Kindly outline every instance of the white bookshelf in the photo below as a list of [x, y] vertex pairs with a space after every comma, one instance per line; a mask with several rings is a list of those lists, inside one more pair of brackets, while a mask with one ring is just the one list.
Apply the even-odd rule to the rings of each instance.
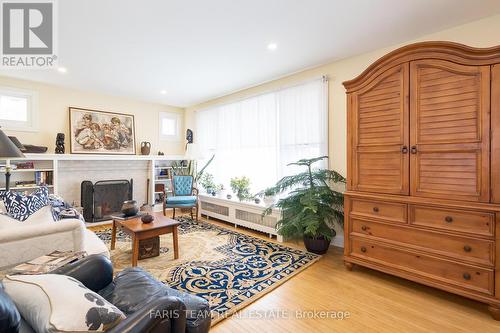
[[[161, 203], [163, 199], [164, 193], [172, 193], [172, 181], [173, 169], [172, 164], [177, 161], [186, 160], [183, 158], [174, 160], [170, 159], [166, 160], [165, 159], [159, 160], [154, 161], [154, 182], [153, 186], [154, 188], [153, 195], [154, 193], [153, 203], [157, 204]], [[183, 165], [181, 168], [185, 169], [188, 167]], [[163, 188], [163, 191], [158, 189]]]
[[[57, 180], [56, 181], [57, 162], [51, 159], [42, 159], [32, 160], [25, 158], [21, 159], [14, 159], [10, 160], [12, 167], [10, 181], [10, 190], [22, 192], [30, 192], [43, 186], [49, 187], [49, 193], [55, 193]], [[6, 186], [5, 177], [5, 166], [0, 169], [0, 190], [5, 190]], [[37, 182], [37, 173], [44, 173], [46, 177], [51, 173], [51, 179], [47, 179], [43, 184]], [[27, 162], [33, 162], [33, 168], [16, 168], [18, 163], [24, 163]], [[5, 165], [6, 160], [0, 160], [0, 164]], [[25, 185], [19, 183], [24, 181]]]

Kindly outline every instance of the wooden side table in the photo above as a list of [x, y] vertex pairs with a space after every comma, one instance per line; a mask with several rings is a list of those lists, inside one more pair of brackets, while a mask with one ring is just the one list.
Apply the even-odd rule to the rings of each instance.
[[148, 224], [142, 223], [140, 217], [125, 220], [113, 219], [111, 246], [111, 250], [115, 250], [116, 236], [116, 230], [119, 228], [132, 237], [132, 266], [137, 266], [137, 264], [139, 253], [139, 244], [140, 240], [148, 239], [165, 234], [172, 233], [173, 239], [174, 255], [174, 259], [179, 259], [178, 238], [178, 232], [177, 228], [180, 223], [181, 222], [165, 217], [162, 213], [156, 212], [152, 214], [155, 218], [155, 220]]

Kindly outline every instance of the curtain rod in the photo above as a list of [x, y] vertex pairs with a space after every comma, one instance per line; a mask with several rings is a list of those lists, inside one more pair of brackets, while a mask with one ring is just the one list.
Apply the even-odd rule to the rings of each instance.
[[[277, 92], [302, 85], [312, 82], [320, 80], [324, 83], [326, 83], [330, 80], [326, 74], [325, 75], [317, 76], [296, 82], [291, 83], [283, 85], [274, 89], [266, 90], [266, 91], [248, 95], [237, 98], [233, 100], [228, 101], [214, 104], [210, 106], [203, 108], [194, 110], [194, 112], [201, 112], [209, 110], [213, 108], [235, 103], [240, 102], [244, 100], [257, 97], [268, 94]], [[223, 98], [223, 96], [219, 98]]]

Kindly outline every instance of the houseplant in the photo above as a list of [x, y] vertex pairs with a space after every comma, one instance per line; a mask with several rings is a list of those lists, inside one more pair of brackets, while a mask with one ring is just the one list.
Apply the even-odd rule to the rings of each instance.
[[265, 204], [269, 206], [270, 205], [274, 204], [276, 200], [276, 194], [272, 191], [273, 190], [269, 188], [258, 194], [258, 195], [263, 197], [263, 200]]
[[231, 178], [230, 182], [230, 186], [233, 192], [238, 198], [241, 201], [252, 198], [253, 197], [250, 193], [250, 189], [249, 187], [250, 183], [250, 179], [248, 177], [242, 176], [243, 177], [239, 177]]
[[200, 178], [199, 183], [205, 190], [208, 194], [210, 194], [215, 195], [215, 194], [217, 190], [217, 186], [214, 181], [214, 176], [206, 171]]
[[281, 217], [276, 226], [278, 233], [286, 238], [303, 238], [307, 250], [314, 253], [323, 254], [328, 250], [331, 240], [336, 234], [334, 229], [335, 225], [343, 226], [343, 194], [332, 187], [336, 184], [345, 184], [345, 178], [335, 171], [324, 169], [312, 169], [313, 164], [328, 157], [324, 156], [311, 159], [303, 159], [289, 165], [305, 166], [307, 171], [291, 176], [284, 177], [273, 186], [265, 190], [266, 193], [289, 193], [266, 209], [264, 214], [271, 214], [273, 207], [281, 209]]
[[226, 192], [225, 188], [223, 184], [218, 184], [216, 187], [216, 192], [215, 192], [217, 196], [222, 198], [225, 197], [227, 193]]

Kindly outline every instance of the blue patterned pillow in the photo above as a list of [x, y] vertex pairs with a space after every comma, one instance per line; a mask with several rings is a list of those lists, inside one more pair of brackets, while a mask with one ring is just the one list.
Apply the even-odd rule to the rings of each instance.
[[64, 199], [54, 194], [50, 194], [48, 200], [51, 206], [52, 210], [52, 216], [55, 221], [59, 221], [63, 219], [79, 219], [84, 222], [85, 221], [82, 215], [68, 203], [64, 201]]
[[3, 198], [6, 209], [9, 216], [20, 221], [24, 221], [37, 211], [42, 208], [48, 205], [48, 187], [41, 187], [29, 195], [26, 196], [22, 194], [15, 192], [5, 192]]

